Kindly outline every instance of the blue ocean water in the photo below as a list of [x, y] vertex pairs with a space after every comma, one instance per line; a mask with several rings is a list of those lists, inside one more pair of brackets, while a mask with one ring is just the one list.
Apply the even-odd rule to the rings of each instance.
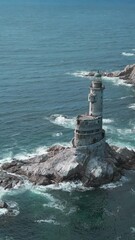
[[[109, 71], [123, 69], [126, 65], [135, 63], [135, 19], [134, 15], [135, 3], [131, 0], [109, 2], [105, 0], [98, 1], [90, 0], [56, 1], [34, 0], [29, 1], [1, 0], [0, 5], [0, 121], [0, 157], [1, 161], [11, 160], [14, 156], [20, 159], [45, 152], [47, 147], [57, 143], [70, 146], [77, 115], [88, 111], [87, 96], [91, 79], [84, 77], [84, 73], [93, 70]], [[126, 183], [118, 183], [118, 187], [112, 185], [105, 189], [86, 191], [79, 186], [80, 191], [76, 191], [77, 185], [72, 184], [61, 186], [59, 190], [51, 189], [32, 188], [28, 183], [23, 189], [10, 192], [1, 191], [1, 196], [9, 201], [15, 202], [17, 216], [1, 216], [0, 221], [0, 239], [56, 239], [97, 239], [134, 239], [135, 235], [134, 214], [134, 182], [130, 176]], [[106, 89], [104, 93], [104, 128], [106, 132], [106, 137], [108, 142], [116, 145], [135, 148], [135, 88], [125, 84], [118, 79], [103, 78]]]

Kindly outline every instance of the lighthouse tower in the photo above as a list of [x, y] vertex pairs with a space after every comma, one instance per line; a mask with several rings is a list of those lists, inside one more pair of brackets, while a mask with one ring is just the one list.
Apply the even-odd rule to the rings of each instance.
[[103, 93], [104, 87], [102, 83], [101, 76], [100, 72], [99, 74], [98, 72], [96, 75], [95, 73], [94, 79], [91, 84], [90, 88], [90, 92], [88, 96], [89, 106], [89, 115], [97, 117], [98, 116], [102, 117], [103, 105]]
[[90, 91], [88, 97], [89, 105], [89, 109], [88, 114], [78, 116], [76, 121], [76, 125], [73, 142], [73, 146], [77, 148], [81, 148], [84, 147], [88, 149], [92, 148], [91, 147], [96, 149], [96, 145], [101, 143], [101, 142], [105, 137], [105, 132], [102, 128], [103, 102], [103, 94], [104, 86], [103, 86], [101, 77], [100, 73], [96, 73], [93, 79], [90, 87]]

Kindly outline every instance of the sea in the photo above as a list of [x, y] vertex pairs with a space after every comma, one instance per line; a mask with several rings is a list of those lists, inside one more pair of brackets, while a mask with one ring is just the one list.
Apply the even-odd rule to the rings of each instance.
[[[111, 1], [105, 0], [17, 0], [0, 0], [0, 163], [9, 162], [16, 158], [21, 160], [46, 153], [47, 148], [56, 144], [67, 146], [71, 146], [75, 124], [76, 115], [88, 112], [88, 95], [91, 78], [84, 76], [90, 71], [108, 71], [122, 70], [126, 65], [135, 63], [135, 0], [115, 0]], [[22, 187], [17, 186], [12, 190], [5, 190], [0, 187], [0, 198], [7, 202], [13, 211], [6, 215], [6, 209], [0, 210], [0, 240], [111, 240], [135, 240], [135, 172], [127, 170], [121, 180], [115, 183], [108, 184], [96, 189], [83, 187], [80, 182], [69, 182], [45, 187], [33, 185], [27, 181]], [[110, 78], [104, 77], [103, 82], [105, 86], [104, 99], [103, 127], [106, 132], [106, 141], [110, 144], [135, 150], [135, 87], [117, 78]]]

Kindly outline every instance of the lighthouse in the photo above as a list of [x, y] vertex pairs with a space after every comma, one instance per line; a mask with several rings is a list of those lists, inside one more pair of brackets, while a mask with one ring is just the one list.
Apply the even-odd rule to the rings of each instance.
[[102, 128], [102, 124], [103, 106], [103, 93], [104, 87], [102, 83], [102, 80], [100, 72], [96, 73], [91, 83], [90, 87], [90, 91], [88, 95], [89, 109], [87, 114], [77, 116], [76, 122], [76, 126], [74, 134], [73, 145], [73, 146], [77, 148], [81, 148], [84, 147], [88, 149], [92, 148], [92, 149], [96, 148], [97, 145], [102, 145], [101, 143], [105, 138], [105, 132]]
[[95, 74], [94, 79], [91, 84], [90, 88], [90, 92], [88, 96], [89, 106], [89, 115], [97, 117], [97, 116], [101, 116], [102, 118], [103, 106], [103, 93], [104, 87], [102, 83], [101, 76], [101, 75], [99, 72]]

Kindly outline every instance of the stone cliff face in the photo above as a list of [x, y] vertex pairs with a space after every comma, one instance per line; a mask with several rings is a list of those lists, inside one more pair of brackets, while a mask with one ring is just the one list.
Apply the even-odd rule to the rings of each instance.
[[124, 80], [128, 83], [133, 84], [135, 84], [135, 64], [131, 65], [127, 65], [124, 69], [125, 70], [115, 73], [114, 71], [113, 75], [120, 78]]
[[23, 161], [14, 160], [13, 162], [1, 165], [0, 172], [0, 186], [4, 187], [5, 189], [9, 188], [13, 188], [17, 184], [22, 185], [26, 179], [34, 184], [45, 185], [62, 182], [63, 181], [79, 180], [83, 182], [87, 186], [97, 187], [103, 184], [118, 180], [123, 173], [123, 169], [135, 169], [135, 152], [127, 149], [126, 148], [122, 149], [115, 147], [111, 147], [106, 142], [104, 150], [105, 156], [102, 160], [97, 156], [92, 159], [90, 151], [84, 152], [77, 152], [75, 148], [66, 148], [59, 146], [55, 146], [49, 149], [47, 154]]

